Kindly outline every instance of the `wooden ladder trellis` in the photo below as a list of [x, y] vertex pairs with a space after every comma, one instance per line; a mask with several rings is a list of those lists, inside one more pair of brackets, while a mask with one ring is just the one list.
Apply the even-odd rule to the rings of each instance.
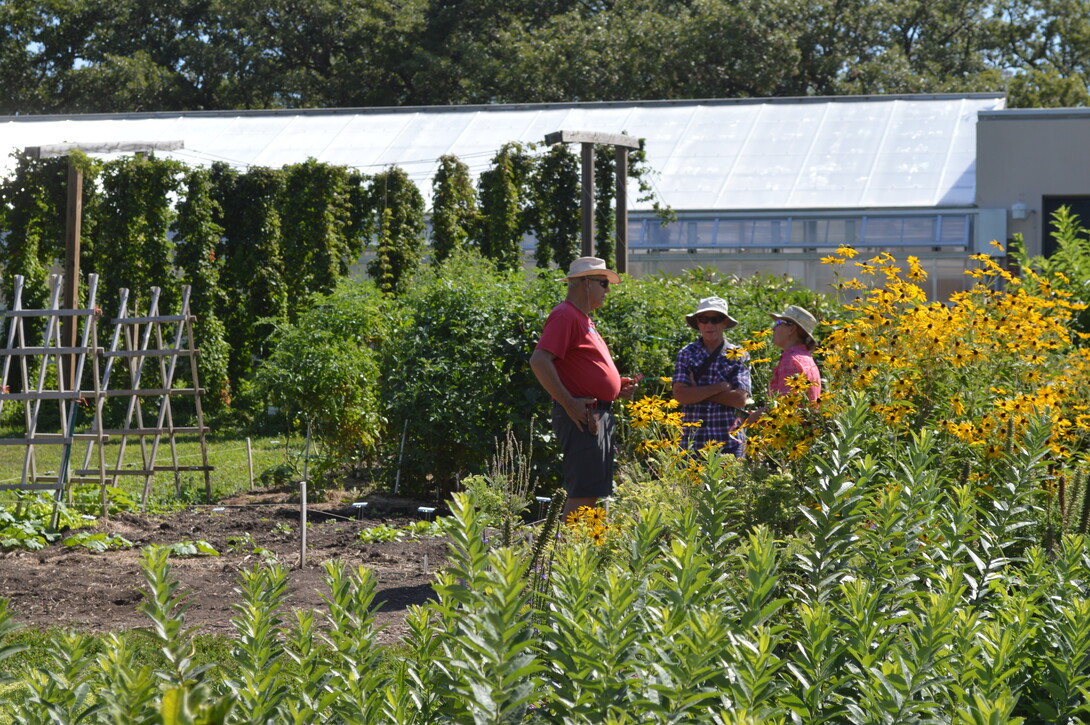
[[[180, 487], [180, 473], [184, 471], [203, 472], [206, 496], [211, 499], [211, 467], [208, 462], [207, 445], [208, 428], [204, 424], [197, 360], [199, 353], [194, 346], [193, 317], [190, 312], [191, 287], [185, 286], [182, 291], [181, 313], [176, 315], [159, 314], [160, 287], [152, 287], [148, 315], [128, 316], [129, 291], [122, 288], [118, 317], [110, 321], [114, 326], [110, 348], [103, 353], [106, 360], [102, 383], [103, 397], [129, 397], [122, 429], [102, 429], [107, 437], [120, 439], [115, 467], [109, 470], [101, 463], [99, 469], [115, 486], [120, 475], [144, 476], [141, 508], [146, 510], [154, 476], [159, 472], [174, 472], [176, 490]], [[177, 435], [198, 434], [202, 465], [181, 465], [178, 458]], [[194, 396], [196, 426], [178, 426], [174, 424], [171, 396]], [[126, 448], [129, 438], [139, 439], [142, 468], [124, 468]], [[189, 358], [191, 388], [173, 388], [179, 358], [183, 357]], [[114, 390], [109, 387], [115, 361], [127, 362], [128, 387]], [[143, 387], [146, 365], [151, 359], [158, 363], [159, 387]], [[144, 402], [145, 398], [158, 398], [159, 403], [154, 426], [145, 425]], [[78, 475], [91, 474], [97, 470], [89, 467], [96, 441], [90, 440]], [[171, 465], [155, 465], [164, 434], [170, 447]], [[170, 345], [164, 345], [164, 326], [173, 326], [169, 333]], [[102, 413], [100, 405], [96, 412], [96, 425], [101, 425]]]
[[[98, 280], [97, 274], [88, 276], [88, 308], [72, 310], [61, 309], [62, 277], [54, 274], [50, 279], [49, 308], [41, 310], [24, 309], [22, 299], [25, 282], [24, 276], [16, 276], [12, 309], [3, 310], [2, 319], [7, 332], [0, 378], [0, 413], [6, 400], [23, 402], [26, 435], [21, 438], [0, 439], [0, 445], [17, 445], [26, 446], [20, 482], [0, 484], [0, 490], [52, 490], [58, 503], [67, 489], [72, 446], [77, 439], [89, 439], [103, 444], [105, 438], [100, 425], [91, 427], [91, 433], [75, 433], [80, 402], [90, 398], [97, 406], [101, 404], [102, 394], [99, 384], [97, 329], [98, 314], [95, 305]], [[36, 446], [61, 445], [61, 461], [56, 470], [43, 473], [38, 470]], [[58, 402], [61, 433], [43, 433], [39, 428], [43, 401]], [[69, 318], [80, 334], [79, 345], [66, 347], [62, 340], [62, 318]], [[41, 345], [27, 345], [26, 321], [44, 319]], [[85, 363], [89, 356], [92, 362], [92, 391], [81, 390]], [[11, 369], [13, 360], [18, 360], [20, 392], [12, 393]], [[74, 367], [72, 390], [66, 389], [66, 364]], [[31, 358], [37, 358], [37, 376], [31, 377]], [[49, 367], [55, 368], [55, 387], [50, 386]], [[56, 527], [58, 510], [55, 504], [51, 524]], [[104, 483], [101, 472], [97, 481]]]
[[[112, 320], [113, 330], [109, 351], [98, 346], [97, 275], [88, 275], [88, 308], [73, 310], [61, 309], [62, 278], [55, 274], [50, 281], [49, 308], [41, 310], [23, 309], [24, 277], [16, 276], [12, 309], [0, 310], [0, 333], [7, 332], [0, 378], [0, 414], [6, 400], [23, 402], [26, 436], [0, 440], [0, 445], [26, 446], [20, 483], [0, 483], [0, 490], [54, 490], [57, 503], [63, 499], [70, 483], [99, 483], [102, 514], [107, 514], [107, 480], [115, 486], [120, 475], [144, 476], [141, 504], [145, 511], [155, 473], [173, 472], [177, 489], [182, 471], [203, 471], [206, 496], [211, 497], [211, 467], [208, 462], [207, 433], [203, 415], [193, 324], [195, 319], [190, 312], [191, 288], [183, 286], [181, 312], [176, 315], [159, 315], [160, 288], [152, 288], [148, 315], [130, 317], [128, 313], [129, 290], [122, 290], [118, 317]], [[178, 434], [198, 434], [202, 466], [180, 465], [177, 450]], [[174, 426], [171, 396], [194, 396], [196, 426]], [[104, 403], [109, 396], [129, 398], [122, 429], [105, 430]], [[40, 472], [34, 448], [44, 445], [62, 445], [61, 462], [56, 471]], [[61, 434], [40, 431], [41, 406], [44, 401], [58, 401]], [[137, 469], [123, 467], [127, 440], [139, 438], [142, 467]], [[68, 348], [62, 344], [61, 320], [68, 317], [81, 333], [80, 345]], [[116, 361], [126, 361], [129, 375], [127, 388], [111, 390], [109, 386]], [[45, 319], [41, 345], [28, 346], [25, 320]], [[75, 433], [80, 403], [90, 404], [95, 412], [87, 433]], [[192, 388], [173, 388], [180, 358], [188, 358]], [[141, 383], [149, 359], [158, 362], [158, 388], [145, 388]], [[154, 425], [144, 425], [144, 400], [158, 397], [159, 403]], [[120, 438], [116, 467], [107, 469], [105, 442]], [[73, 470], [70, 464], [74, 442], [87, 440], [82, 466]], [[155, 465], [159, 447], [165, 435], [171, 451], [171, 465]], [[65, 390], [65, 358], [74, 366], [75, 390]], [[17, 362], [21, 392], [10, 393], [13, 360]], [[85, 365], [91, 360], [90, 390], [82, 390]], [[56, 367], [56, 387], [50, 387], [49, 366]], [[31, 376], [31, 360], [37, 358], [37, 377]], [[97, 447], [97, 468], [90, 462]], [[54, 505], [53, 526], [57, 523], [57, 509]], [[164, 326], [167, 330], [168, 344], [164, 344]]]

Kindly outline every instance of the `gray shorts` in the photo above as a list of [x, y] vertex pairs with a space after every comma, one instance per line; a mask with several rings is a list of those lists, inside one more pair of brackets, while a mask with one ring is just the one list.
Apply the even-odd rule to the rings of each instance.
[[563, 452], [562, 468], [568, 496], [574, 498], [600, 498], [609, 496], [613, 494], [614, 450], [615, 426], [611, 403], [599, 401], [597, 405], [598, 435], [579, 430], [562, 406], [554, 401], [552, 409], [553, 428]]

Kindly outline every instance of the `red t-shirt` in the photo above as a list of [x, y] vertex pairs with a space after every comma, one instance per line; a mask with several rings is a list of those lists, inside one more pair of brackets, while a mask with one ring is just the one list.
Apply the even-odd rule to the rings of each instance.
[[613, 361], [607, 346], [598, 333], [591, 318], [566, 300], [553, 309], [546, 321], [542, 334], [536, 347], [555, 355], [554, 364], [563, 385], [575, 397], [591, 397], [606, 401], [613, 401], [618, 397], [620, 390], [620, 375]]

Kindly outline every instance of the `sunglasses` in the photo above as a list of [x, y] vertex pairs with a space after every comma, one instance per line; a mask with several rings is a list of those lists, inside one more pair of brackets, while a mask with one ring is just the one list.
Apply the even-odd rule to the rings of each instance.
[[596, 282], [601, 285], [605, 289], [609, 289], [610, 284], [609, 280], [605, 279], [592, 277], [587, 277], [588, 281]]
[[773, 325], [774, 327], [785, 326], [795, 326], [795, 323], [789, 320], [783, 319], [776, 319]]
[[698, 316], [694, 318], [698, 324], [719, 324], [723, 322], [726, 318], [723, 316]]

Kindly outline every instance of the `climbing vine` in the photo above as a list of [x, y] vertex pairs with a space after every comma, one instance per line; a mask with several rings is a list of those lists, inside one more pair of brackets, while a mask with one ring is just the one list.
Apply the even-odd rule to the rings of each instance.
[[151, 287], [161, 288], [159, 310], [173, 310], [177, 304], [177, 277], [174, 273], [173, 245], [168, 234], [175, 213], [170, 203], [170, 195], [178, 189], [184, 166], [178, 162], [150, 157], [132, 156], [109, 161], [104, 164], [101, 176], [103, 195], [100, 226], [100, 242], [95, 245], [92, 260], [93, 270], [100, 275], [100, 297], [106, 310], [116, 311], [120, 288], [129, 288], [130, 309], [146, 309]]
[[254, 167], [239, 175], [222, 168], [214, 170], [214, 177], [224, 185], [218, 196], [229, 201], [223, 205], [224, 241], [221, 248], [224, 257], [223, 284], [230, 303], [224, 309], [224, 322], [231, 354], [228, 367], [231, 380], [249, 379], [254, 368], [254, 362], [262, 356], [267, 338], [279, 321], [286, 319], [287, 307], [287, 289], [281, 252], [281, 224], [278, 209], [279, 196], [283, 188], [283, 175], [281, 171], [263, 167]]
[[381, 289], [386, 292], [397, 294], [403, 291], [408, 281], [419, 265], [423, 250], [425, 225], [423, 196], [404, 170], [395, 166], [375, 176], [370, 184], [369, 206], [376, 219], [376, 236], [373, 241], [378, 251], [377, 257], [368, 266], [368, 273], [378, 281]]
[[472, 229], [480, 222], [474, 190], [467, 165], [454, 156], [446, 155], [439, 159], [439, 167], [433, 180], [432, 201], [432, 244], [433, 262], [438, 263], [449, 257], [452, 253], [467, 246]]
[[62, 157], [40, 160], [33, 159], [21, 153], [13, 153], [15, 164], [14, 174], [0, 186], [0, 201], [4, 234], [0, 239], [0, 269], [3, 273], [4, 287], [3, 294], [10, 294], [11, 280], [15, 275], [22, 275], [25, 279], [23, 302], [25, 307], [41, 307], [47, 303], [49, 269], [64, 257], [68, 172], [68, 158]]
[[535, 259], [537, 267], [548, 267], [553, 261], [560, 269], [567, 269], [572, 261], [580, 255], [580, 170], [578, 157], [564, 144], [556, 144], [536, 160], [533, 182], [530, 186], [532, 193], [532, 225], [536, 238]]
[[478, 189], [481, 219], [477, 236], [480, 249], [484, 256], [495, 261], [499, 268], [507, 270], [518, 268], [522, 262], [521, 242], [530, 225], [526, 209], [529, 203], [528, 184], [534, 162], [522, 144], [509, 143], [503, 145], [492, 161], [491, 167], [480, 174]]
[[185, 176], [184, 184], [185, 194], [179, 203], [175, 225], [175, 260], [181, 274], [181, 283], [191, 286], [190, 309], [197, 319], [194, 332], [195, 342], [201, 354], [198, 360], [202, 386], [209, 392], [206, 398], [209, 413], [230, 404], [230, 387], [227, 371], [229, 352], [224, 336], [225, 330], [218, 311], [226, 301], [220, 282], [221, 263], [217, 255], [217, 247], [223, 235], [223, 227], [215, 221], [221, 214], [220, 206], [212, 196], [211, 172], [206, 169], [191, 169]]
[[349, 267], [349, 243], [346, 237], [350, 217], [349, 178], [346, 167], [321, 163], [312, 158], [303, 163], [283, 167], [284, 191], [282, 196], [281, 219], [282, 251], [289, 317], [294, 320], [300, 312], [299, 308], [312, 292], [330, 293]]
[[[616, 158], [613, 146], [600, 146], [595, 148], [595, 240], [596, 256], [606, 260], [611, 267], [616, 262], [616, 231], [615, 227], [616, 189]], [[653, 171], [646, 163], [645, 140], [639, 139], [640, 148], [628, 150], [628, 179], [636, 181], [638, 190], [637, 202], [651, 202], [656, 215], [665, 222], [673, 219], [673, 211], [662, 205], [656, 196], [650, 181]]]

